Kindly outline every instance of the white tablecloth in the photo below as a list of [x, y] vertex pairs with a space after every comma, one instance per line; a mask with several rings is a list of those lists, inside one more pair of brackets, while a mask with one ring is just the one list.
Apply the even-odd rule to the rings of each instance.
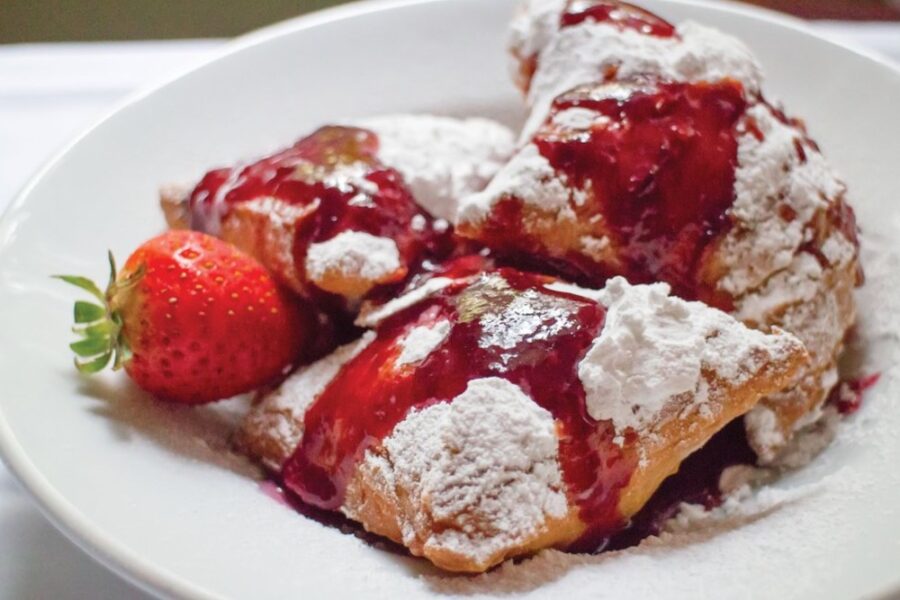
[[[178, 41], [174, 42], [149, 42], [0, 46], [0, 208], [4, 207], [38, 167], [66, 141], [104, 113], [124, 96], [138, 87], [205, 57], [223, 42], [217, 41]], [[97, 564], [59, 534], [47, 523], [0, 463], [0, 600], [43, 599], [142, 599], [147, 597]], [[882, 53], [900, 62], [900, 24], [848, 24], [831, 22], [816, 25], [831, 35]]]

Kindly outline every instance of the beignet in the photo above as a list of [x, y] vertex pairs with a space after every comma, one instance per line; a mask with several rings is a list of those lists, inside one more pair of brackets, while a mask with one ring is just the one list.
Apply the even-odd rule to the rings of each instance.
[[719, 310], [669, 296], [667, 285], [631, 286], [622, 278], [613, 279], [602, 291], [587, 290], [547, 277], [504, 268], [479, 274], [431, 279], [417, 290], [361, 317], [361, 324], [375, 328], [360, 340], [294, 375], [255, 406], [240, 432], [239, 445], [278, 474], [284, 486], [310, 505], [340, 511], [372, 532], [388, 537], [447, 570], [481, 572], [507, 558], [549, 547], [593, 546], [623, 527], [681, 462], [720, 429], [795, 376], [808, 357], [801, 343], [790, 334], [754, 332]]

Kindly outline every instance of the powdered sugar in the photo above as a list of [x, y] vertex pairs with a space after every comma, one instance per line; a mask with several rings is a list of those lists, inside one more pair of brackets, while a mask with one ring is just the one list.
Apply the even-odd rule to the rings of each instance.
[[399, 252], [396, 244], [392, 239], [375, 236], [368, 233], [355, 231], [344, 231], [327, 241], [311, 244], [308, 250], [305, 265], [307, 277], [315, 283], [329, 276], [338, 276], [376, 282], [382, 281], [396, 272], [401, 268]]
[[451, 323], [445, 319], [435, 323], [417, 326], [410, 330], [401, 340], [402, 351], [395, 362], [395, 366], [401, 366], [418, 363], [426, 358], [445, 340], [451, 329]]
[[[548, 516], [560, 518], [566, 514], [568, 507], [558, 463], [558, 445], [553, 416], [537, 405], [517, 386], [500, 378], [484, 378], [469, 382], [467, 389], [450, 403], [441, 403], [410, 413], [383, 442], [397, 487], [406, 490], [415, 512], [404, 516], [412, 521], [402, 527], [407, 543], [412, 543], [416, 535], [431, 531], [423, 546], [461, 554], [488, 565], [496, 553], [523, 543], [540, 533]], [[441, 523], [441, 527], [431, 527], [430, 522]]]
[[600, 290], [583, 287], [562, 281], [556, 281], [546, 285], [545, 287], [550, 290], [561, 292], [583, 297], [592, 300], [599, 303], [606, 295]]
[[453, 279], [441, 277], [432, 277], [417, 287], [394, 299], [380, 306], [362, 312], [354, 323], [360, 327], [377, 327], [379, 323], [391, 316], [414, 305], [454, 283]]
[[782, 432], [777, 414], [770, 408], [764, 405], [758, 405], [744, 416], [744, 423], [748, 436], [752, 441], [757, 453], [762, 455], [760, 459], [767, 460], [774, 459], [774, 449], [782, 447], [786, 441], [785, 434]]
[[813, 484], [789, 490], [783, 490], [771, 487], [766, 487], [756, 491], [745, 485], [735, 490], [725, 498], [722, 504], [712, 509], [708, 509], [702, 505], [682, 503], [676, 516], [669, 520], [664, 527], [665, 533], [687, 533], [696, 534], [701, 531], [720, 527], [724, 524], [733, 524], [752, 520], [787, 504], [797, 501], [822, 490], [822, 485]]
[[798, 469], [806, 466], [827, 447], [832, 443], [836, 436], [841, 422], [841, 416], [834, 407], [829, 406], [822, 410], [811, 411], [808, 415], [816, 418], [807, 418], [808, 424], [798, 429], [787, 444], [783, 448], [771, 465], [781, 469]]
[[578, 107], [566, 109], [555, 114], [552, 119], [553, 123], [557, 126], [566, 130], [575, 131], [587, 130], [596, 125], [601, 125], [605, 122], [610, 122], [609, 118], [593, 110]]
[[616, 69], [617, 77], [623, 79], [639, 75], [649, 75], [675, 81], [716, 81], [724, 79], [737, 79], [751, 92], [758, 91], [762, 77], [761, 69], [747, 47], [737, 39], [713, 29], [688, 21], [677, 26], [678, 37], [660, 37], [589, 20], [574, 26], [559, 29], [559, 18], [565, 6], [564, 0], [534, 0], [525, 4], [525, 8], [513, 23], [510, 42], [514, 56], [522, 59], [537, 56], [537, 68], [531, 80], [528, 99], [532, 112], [522, 132], [522, 140], [529, 139], [541, 124], [556, 96], [581, 84], [596, 82], [608, 67]]
[[[508, 46], [516, 59], [525, 59], [536, 56], [548, 45], [559, 29], [560, 16], [566, 5], [566, 0], [526, 0], [519, 3], [516, 13], [510, 24], [508, 32]], [[519, 72], [517, 64], [513, 72]]]
[[302, 218], [318, 208], [318, 202], [308, 205], [293, 204], [272, 196], [263, 196], [241, 203], [241, 208], [251, 212], [266, 216], [270, 218], [275, 228], [293, 226]]
[[418, 203], [433, 216], [452, 221], [455, 216], [458, 200], [482, 189], [512, 154], [515, 148], [513, 133], [501, 124], [487, 119], [477, 118], [459, 119], [428, 115], [392, 115], [363, 119], [356, 122], [357, 126], [376, 132], [379, 139], [378, 159], [386, 165], [400, 171]]
[[799, 302], [810, 302], [822, 291], [824, 271], [821, 265], [813, 255], [806, 253], [794, 255], [784, 269], [770, 275], [761, 287], [751, 291], [736, 301], [737, 315], [744, 320], [751, 320], [758, 323], [767, 323], [770, 315], [789, 305]]
[[706, 395], [701, 393], [702, 370], [712, 371], [720, 378], [737, 385], [759, 369], [758, 351], [765, 350], [770, 358], [784, 358], [789, 348], [799, 346], [799, 341], [791, 336], [770, 337], [745, 327], [724, 313], [697, 302], [687, 302], [670, 296], [667, 284], [632, 286], [620, 277], [611, 279], [600, 295], [600, 300], [607, 308], [606, 320], [600, 335], [579, 364], [578, 373], [585, 389], [587, 410], [592, 417], [599, 420], [611, 419], [619, 434], [629, 427], [638, 432], [648, 431], [658, 424], [672, 397], [691, 392], [702, 402]]
[[461, 201], [458, 219], [459, 223], [478, 223], [486, 217], [493, 205], [504, 198], [513, 197], [523, 202], [547, 211], [560, 213], [561, 218], [575, 219], [575, 215], [569, 205], [570, 201], [581, 205], [583, 201], [583, 192], [571, 186], [564, 175], [558, 173], [532, 142], [522, 148], [506, 165], [488, 185], [483, 191], [466, 197]]
[[668, 297], [668, 288], [663, 284], [641, 287], [631, 287], [620, 277], [609, 282], [601, 301], [608, 306], [608, 312], [603, 330], [579, 365], [578, 372], [585, 389], [588, 412], [595, 420], [611, 419], [619, 434], [629, 427], [641, 431], [655, 424], [671, 396], [695, 390], [700, 378], [701, 359], [705, 338], [691, 321], [692, 315], [686, 304]]
[[[819, 152], [807, 146], [802, 160], [796, 148], [804, 137], [803, 133], [779, 119], [766, 104], [756, 104], [749, 108], [743, 123], [752, 122], [764, 139], [760, 140], [748, 130], [739, 136], [738, 165], [735, 175], [735, 200], [730, 212], [739, 224], [727, 236], [721, 253], [728, 266], [728, 274], [719, 282], [722, 289], [737, 297], [759, 287], [776, 272], [791, 267], [800, 246], [806, 242], [809, 223], [817, 213], [843, 194], [845, 187]], [[846, 239], [840, 240], [836, 238], [828, 243], [829, 251], [846, 265], [855, 255]], [[818, 279], [818, 275], [807, 265], [797, 264], [800, 269], [790, 269], [799, 274], [805, 272], [803, 278]], [[766, 322], [761, 316], [745, 310], [742, 318]]]
[[421, 232], [425, 230], [427, 225], [427, 220], [422, 215], [414, 215], [410, 222], [410, 229], [417, 232]]
[[[718, 286], [733, 296], [737, 318], [763, 326], [778, 325], [796, 334], [806, 345], [812, 358], [809, 371], [796, 390], [775, 395], [746, 415], [746, 425], [750, 441], [764, 463], [774, 462], [793, 430], [803, 426], [804, 421], [793, 423], [791, 403], [805, 402], [811, 405], [810, 415], [818, 414], [816, 403], [824, 400], [834, 381], [823, 376], [831, 373], [845, 334], [856, 316], [850, 289], [855, 285], [856, 245], [844, 235], [832, 217], [822, 218], [844, 196], [845, 186], [815, 146], [806, 141], [806, 134], [762, 103], [749, 107], [739, 140], [734, 203], [729, 213], [736, 220], [717, 253], [725, 273]], [[817, 236], [826, 238], [817, 242], [818, 254], [804, 249]], [[787, 413], [782, 416], [781, 405], [785, 405]]]

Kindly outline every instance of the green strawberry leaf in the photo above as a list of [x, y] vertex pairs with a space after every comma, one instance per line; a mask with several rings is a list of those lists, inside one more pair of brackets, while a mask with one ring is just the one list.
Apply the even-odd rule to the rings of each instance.
[[110, 272], [109, 287], [111, 287], [115, 284], [117, 276], [117, 271], [114, 257], [112, 251], [108, 249], [108, 260], [110, 268]]
[[72, 329], [73, 332], [86, 338], [103, 337], [110, 337], [117, 332], [118, 325], [110, 320], [104, 320], [86, 325], [75, 325]]
[[109, 362], [112, 356], [112, 352], [110, 351], [94, 359], [87, 361], [80, 361], [76, 358], [74, 362], [76, 368], [80, 373], [87, 374], [93, 374], [103, 370]]
[[84, 290], [90, 293], [104, 303], [106, 302], [105, 296], [92, 280], [84, 277], [69, 275], [53, 275], [54, 278], [59, 279]]
[[91, 323], [103, 319], [106, 315], [106, 309], [102, 306], [84, 301], [76, 301], [74, 307], [74, 320], [76, 324]]
[[90, 337], [70, 344], [70, 347], [75, 354], [82, 358], [94, 357], [102, 353], [108, 352], [111, 347], [111, 338], [107, 336], [102, 337]]
[[108, 257], [110, 273], [109, 283], [105, 293], [99, 289], [95, 283], [84, 277], [69, 275], [55, 275], [54, 277], [77, 287], [89, 293], [100, 301], [99, 305], [92, 302], [76, 301], [74, 307], [74, 325], [71, 330], [81, 338], [70, 344], [70, 349], [76, 354], [75, 366], [78, 371], [85, 374], [92, 374], [104, 369], [113, 359], [113, 369], [121, 369], [132, 356], [123, 328], [124, 325], [122, 315], [114, 306], [118, 295], [137, 284], [145, 274], [145, 265], [141, 265], [132, 273], [119, 280], [115, 259], [110, 251]]

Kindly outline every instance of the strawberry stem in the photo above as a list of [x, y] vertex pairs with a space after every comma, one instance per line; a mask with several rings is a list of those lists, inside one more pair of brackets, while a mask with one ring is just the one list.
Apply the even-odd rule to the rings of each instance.
[[74, 325], [72, 330], [80, 339], [70, 344], [70, 348], [75, 354], [74, 364], [78, 371], [85, 374], [97, 373], [103, 369], [112, 361], [114, 370], [121, 369], [131, 356], [130, 348], [124, 336], [122, 315], [115, 306], [114, 299], [117, 294], [136, 285], [144, 275], [145, 269], [143, 265], [119, 281], [113, 253], [108, 252], [110, 276], [106, 291], [102, 292], [94, 282], [85, 277], [70, 275], [56, 275], [52, 276], [87, 292], [97, 299], [99, 303], [77, 300], [74, 305]]

